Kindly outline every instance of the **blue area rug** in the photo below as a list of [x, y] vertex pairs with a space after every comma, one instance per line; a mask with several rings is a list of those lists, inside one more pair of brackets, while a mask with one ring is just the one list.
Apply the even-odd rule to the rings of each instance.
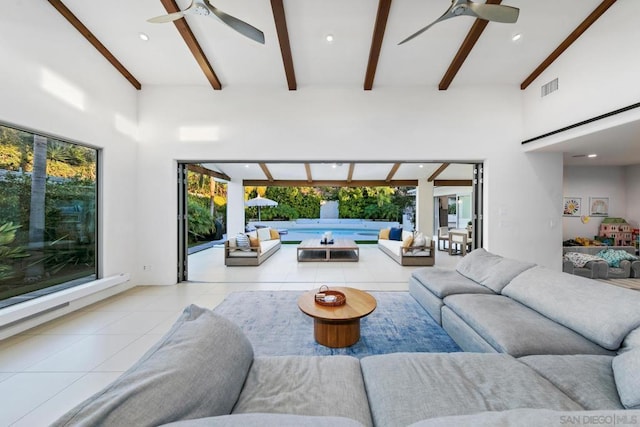
[[256, 356], [289, 355], [349, 355], [358, 357], [395, 352], [457, 352], [462, 350], [426, 312], [408, 292], [369, 292], [377, 299], [377, 307], [375, 311], [361, 320], [361, 340], [351, 347], [336, 349], [326, 347], [316, 343], [313, 337], [313, 319], [301, 312], [297, 305], [297, 301], [302, 292], [292, 291], [253, 291], [231, 293], [214, 311], [228, 318], [240, 326], [251, 342]]

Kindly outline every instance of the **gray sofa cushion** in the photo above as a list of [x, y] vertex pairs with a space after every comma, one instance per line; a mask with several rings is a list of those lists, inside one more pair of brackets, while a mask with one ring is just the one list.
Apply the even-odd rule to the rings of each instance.
[[506, 427], [510, 426], [519, 427], [582, 426], [594, 426], [611, 427], [625, 425], [636, 425], [640, 419], [640, 411], [630, 411], [626, 410], [614, 411], [557, 411], [541, 409], [531, 409], [524, 408], [498, 412], [486, 412], [470, 415], [441, 417], [423, 420], [408, 427]]
[[499, 294], [505, 286], [515, 277], [521, 273], [533, 267], [536, 264], [529, 262], [524, 262], [499, 256], [491, 253], [480, 247], [468, 254], [457, 264], [456, 269], [462, 275], [489, 288]]
[[640, 349], [633, 349], [615, 357], [612, 363], [616, 384], [620, 398], [624, 406], [629, 409], [640, 409]]
[[621, 346], [618, 350], [618, 354], [637, 348], [640, 348], [640, 327], [630, 332], [625, 338]]
[[629, 332], [640, 325], [640, 293], [635, 291], [551, 270], [538, 265], [522, 273], [515, 278], [503, 289], [502, 293], [537, 311], [547, 317], [577, 332], [607, 349], [616, 350]]
[[249, 414], [242, 414], [228, 415], [176, 422], [164, 425], [163, 427], [270, 427], [365, 427], [360, 423], [350, 418], [325, 416], [321, 417], [283, 414], [251, 413]]
[[229, 414], [237, 400], [253, 359], [253, 348], [238, 326], [209, 310], [192, 305], [187, 307], [167, 334], [157, 343], [137, 362], [110, 385], [75, 407], [57, 421], [54, 426], [86, 425], [117, 426], [154, 426], [186, 419]]
[[432, 293], [440, 298], [443, 298], [449, 295], [464, 293], [480, 293], [493, 294], [494, 292], [488, 288], [477, 283], [454, 270], [445, 268], [434, 267], [428, 268], [420, 268], [413, 271], [412, 277]]
[[617, 392], [612, 366], [612, 356], [583, 355], [567, 355], [563, 356], [547, 355], [540, 356], [528, 356], [517, 359], [526, 364], [552, 383], [584, 408], [588, 410], [605, 409], [624, 409]]
[[506, 353], [517, 357], [536, 354], [599, 354], [612, 355], [613, 353], [588, 340], [577, 333], [553, 321], [507, 297], [500, 295], [464, 294], [447, 296], [443, 302], [494, 348], [501, 353]]
[[500, 354], [454, 353], [447, 354], [429, 353], [395, 353], [361, 358], [361, 365], [375, 426], [405, 426], [427, 418], [475, 413], [485, 411], [499, 411], [521, 407], [566, 410], [581, 410], [580, 406], [527, 366], [508, 355]]
[[350, 356], [279, 356], [255, 358], [237, 403], [231, 413], [250, 413], [255, 412], [318, 416], [326, 415], [352, 418], [367, 426], [372, 424], [368, 403], [358, 359]]

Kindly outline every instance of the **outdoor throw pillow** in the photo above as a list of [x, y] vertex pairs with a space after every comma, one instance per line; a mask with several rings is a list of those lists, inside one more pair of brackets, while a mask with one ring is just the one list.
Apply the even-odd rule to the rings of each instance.
[[588, 262], [593, 261], [603, 261], [603, 258], [599, 257], [599, 256], [582, 253], [574, 252], [568, 252], [564, 254], [564, 258], [572, 262], [575, 267], [584, 267]]
[[280, 235], [278, 231], [274, 229], [270, 228], [270, 236], [272, 240], [279, 239], [280, 237]]
[[394, 227], [390, 229], [389, 238], [389, 240], [402, 241], [402, 228], [398, 228]]
[[258, 238], [257, 237], [253, 237], [249, 236], [250, 247], [258, 247], [260, 246], [260, 242]]
[[630, 260], [630, 261], [640, 259], [636, 256], [631, 254], [626, 251], [622, 250], [604, 249], [598, 253], [597, 256], [603, 259], [608, 263], [610, 267], [620, 267], [620, 262], [624, 260]]
[[621, 401], [625, 408], [630, 409], [640, 409], [640, 387], [637, 385], [640, 384], [640, 349], [633, 349], [615, 357], [612, 362], [612, 366], [617, 389]]
[[426, 246], [427, 244], [427, 240], [422, 232], [415, 231], [414, 234], [413, 242], [413, 246]]
[[386, 229], [381, 229], [379, 233], [379, 240], [389, 240], [390, 230], [389, 228], [384, 228]]
[[236, 244], [239, 249], [243, 251], [249, 251], [250, 249], [250, 243], [249, 238], [246, 234], [242, 233], [238, 233], [236, 236]]
[[257, 236], [260, 241], [266, 241], [271, 240], [271, 236], [270, 229], [268, 228], [259, 228], [257, 231]]
[[412, 245], [414, 238], [413, 240], [413, 235], [410, 235], [404, 238], [402, 245], [403, 251], [403, 253], [406, 253]]

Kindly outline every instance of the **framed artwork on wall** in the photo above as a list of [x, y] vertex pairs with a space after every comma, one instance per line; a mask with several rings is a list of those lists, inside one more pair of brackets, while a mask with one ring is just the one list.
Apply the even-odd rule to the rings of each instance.
[[589, 214], [592, 216], [598, 216], [605, 217], [609, 216], [609, 197], [590, 197], [589, 206]]
[[563, 208], [563, 216], [574, 217], [580, 217], [582, 208], [581, 201], [581, 197], [564, 197]]

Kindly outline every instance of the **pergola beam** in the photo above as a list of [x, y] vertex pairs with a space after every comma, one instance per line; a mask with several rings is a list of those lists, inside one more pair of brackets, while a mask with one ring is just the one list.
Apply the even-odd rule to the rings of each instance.
[[275, 180], [271, 181], [263, 180], [243, 180], [243, 186], [268, 186], [291, 187], [308, 187], [309, 185], [321, 187], [389, 187], [414, 187], [418, 185], [418, 180], [393, 180], [389, 181], [377, 180], [354, 180], [350, 181], [344, 180], [319, 180], [310, 182], [303, 180]]
[[193, 172], [202, 174], [207, 175], [211, 177], [221, 179], [227, 181], [231, 181], [231, 178], [226, 174], [211, 170], [199, 165], [195, 164], [188, 164], [187, 167], [188, 170]]
[[402, 163], [394, 163], [389, 173], [385, 179], [385, 182], [390, 182], [397, 171], [400, 168], [401, 164]]
[[309, 163], [306, 163], [304, 164], [307, 178], [307, 182], [309, 182], [309, 183], [313, 181], [312, 177], [311, 168]]
[[430, 182], [434, 181], [450, 164], [451, 163], [443, 163], [428, 179], [427, 181]]
[[259, 165], [268, 180], [268, 182], [273, 182], [274, 180], [274, 179], [267, 166], [265, 163], [259, 163]]

